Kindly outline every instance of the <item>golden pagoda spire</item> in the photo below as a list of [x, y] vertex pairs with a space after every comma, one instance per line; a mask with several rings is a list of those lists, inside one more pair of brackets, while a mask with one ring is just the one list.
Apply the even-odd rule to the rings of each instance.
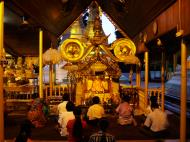
[[84, 37], [94, 45], [107, 44], [108, 44], [107, 37], [106, 37], [102, 27], [102, 22], [101, 17], [102, 13], [100, 8], [98, 4], [95, 2], [93, 2], [89, 7], [89, 16], [87, 26], [84, 32]]
[[94, 29], [93, 31], [94, 26], [94, 22], [95, 18], [99, 12], [97, 11], [99, 11], [97, 6], [95, 2], [93, 2], [89, 7], [88, 13], [89, 13], [88, 21], [87, 24], [86, 28], [84, 32], [84, 36], [87, 38], [92, 39], [94, 36]]

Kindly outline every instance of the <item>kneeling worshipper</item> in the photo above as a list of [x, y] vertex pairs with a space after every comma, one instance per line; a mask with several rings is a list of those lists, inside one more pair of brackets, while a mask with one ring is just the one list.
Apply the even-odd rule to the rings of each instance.
[[122, 99], [123, 101], [123, 102], [119, 104], [120, 105], [116, 108], [116, 112], [119, 114], [118, 123], [121, 125], [126, 125], [133, 124], [135, 127], [137, 124], [133, 116], [133, 109], [130, 105], [129, 103], [130, 99], [130, 96], [126, 94], [127, 95], [124, 95]]
[[151, 112], [148, 114], [146, 119], [144, 123], [144, 127], [143, 131], [140, 131], [150, 135], [151, 136], [155, 137], [160, 138], [164, 137], [167, 133], [167, 129], [169, 125], [167, 116], [166, 112], [162, 111], [159, 107], [158, 103], [152, 103], [151, 106], [152, 112]]
[[43, 100], [39, 99], [41, 98], [37, 98], [32, 102], [31, 107], [27, 115], [28, 118], [35, 127], [37, 128], [45, 126], [45, 125], [47, 121], [45, 116], [47, 115], [48, 108], [46, 108], [47, 106], [46, 104], [45, 106]]

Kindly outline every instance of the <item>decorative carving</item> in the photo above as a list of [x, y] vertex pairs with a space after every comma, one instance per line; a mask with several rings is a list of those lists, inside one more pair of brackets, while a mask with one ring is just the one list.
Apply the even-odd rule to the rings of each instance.
[[155, 36], [158, 32], [158, 26], [157, 21], [154, 21], [152, 27], [153, 33]]
[[63, 58], [68, 61], [77, 61], [82, 58], [82, 57], [84, 53], [84, 48], [81, 42], [77, 39], [74, 39], [70, 38], [68, 39], [67, 39], [62, 43], [61, 48], [61, 53]]
[[115, 56], [121, 60], [121, 61], [125, 60], [127, 56], [134, 55], [135, 55], [136, 51], [136, 49], [135, 45], [130, 39], [122, 38], [120, 39], [115, 41], [112, 45], [113, 49], [114, 47], [114, 52]]

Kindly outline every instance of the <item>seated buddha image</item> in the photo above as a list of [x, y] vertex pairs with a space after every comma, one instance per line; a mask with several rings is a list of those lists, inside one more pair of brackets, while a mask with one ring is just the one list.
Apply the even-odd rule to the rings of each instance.
[[16, 67], [17, 70], [22, 69], [22, 57], [18, 57]]
[[94, 92], [100, 93], [101, 91], [101, 93], [104, 92], [104, 87], [102, 81], [99, 77], [100, 76], [96, 76], [96, 77], [93, 82], [92, 85], [91, 91], [92, 90]]
[[22, 61], [23, 63], [22, 57], [18, 57], [16, 67], [15, 73], [16, 71], [15, 76], [15, 77], [16, 82], [18, 80], [23, 80], [21, 79], [25, 78], [25, 67], [24, 69], [23, 65]]

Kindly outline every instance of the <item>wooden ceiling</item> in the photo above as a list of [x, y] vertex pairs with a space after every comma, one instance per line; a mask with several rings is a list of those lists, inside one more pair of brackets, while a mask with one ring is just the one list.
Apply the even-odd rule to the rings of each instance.
[[[5, 37], [4, 35], [5, 43], [5, 50], [10, 53], [16, 56], [38, 56], [38, 32], [41, 27], [44, 31], [44, 51], [50, 47], [50, 43], [53, 42], [54, 43], [59, 36], [70, 26], [91, 3], [92, 1], [96, 1], [107, 15], [131, 38], [135, 37], [139, 32], [143, 30], [152, 20], [177, 0], [9, 0], [5, 2], [5, 16], [4, 23], [5, 31], [4, 29]], [[22, 24], [23, 15], [30, 23], [27, 25]]]

